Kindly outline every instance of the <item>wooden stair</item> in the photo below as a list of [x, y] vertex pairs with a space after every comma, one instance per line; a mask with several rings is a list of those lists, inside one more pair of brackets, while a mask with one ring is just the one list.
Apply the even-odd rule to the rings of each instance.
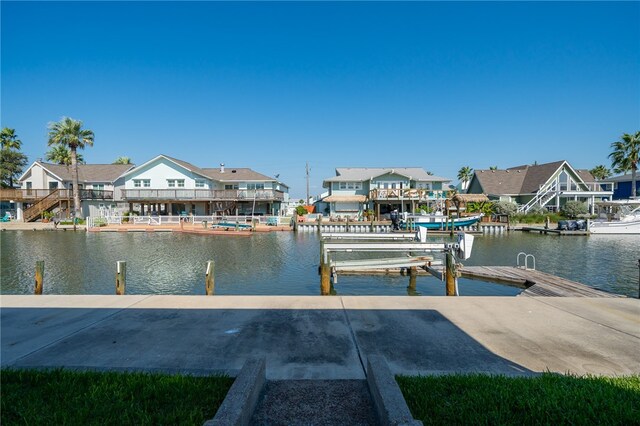
[[31, 206], [25, 210], [23, 215], [25, 222], [31, 222], [36, 220], [46, 211], [50, 211], [59, 205], [60, 201], [61, 201], [60, 190], [55, 190], [48, 195], [40, 199]]

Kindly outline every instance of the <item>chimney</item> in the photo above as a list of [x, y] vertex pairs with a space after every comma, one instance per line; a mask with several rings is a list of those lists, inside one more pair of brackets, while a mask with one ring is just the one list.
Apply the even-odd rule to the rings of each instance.
[[224, 163], [220, 163], [220, 173], [224, 173], [225, 172], [224, 167]]

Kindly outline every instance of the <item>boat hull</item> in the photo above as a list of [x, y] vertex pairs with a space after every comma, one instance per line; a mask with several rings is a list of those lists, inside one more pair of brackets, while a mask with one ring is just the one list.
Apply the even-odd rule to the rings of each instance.
[[[431, 229], [444, 229], [451, 226], [451, 220], [444, 216], [419, 216], [411, 218], [413, 225]], [[473, 216], [460, 218], [454, 218], [453, 222], [454, 228], [466, 227], [471, 226], [480, 221], [482, 215]]]
[[591, 234], [640, 234], [640, 219], [632, 221], [606, 222], [592, 222], [590, 225], [589, 230]]

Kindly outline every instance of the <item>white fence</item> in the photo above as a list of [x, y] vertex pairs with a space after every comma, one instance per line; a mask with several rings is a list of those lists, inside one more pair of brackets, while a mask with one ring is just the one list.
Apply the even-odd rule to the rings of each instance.
[[190, 215], [184, 216], [165, 216], [157, 215], [137, 216], [133, 215], [127, 216], [116, 214], [97, 217], [86, 217], [86, 223], [87, 229], [108, 225], [134, 224], [149, 225], [179, 225], [181, 221], [186, 224], [206, 223], [211, 225], [220, 223], [231, 224], [253, 224], [254, 222], [266, 225], [290, 225], [291, 217], [275, 216], [252, 216], [248, 215], [228, 216], [215, 216], [217, 215], [201, 216]]

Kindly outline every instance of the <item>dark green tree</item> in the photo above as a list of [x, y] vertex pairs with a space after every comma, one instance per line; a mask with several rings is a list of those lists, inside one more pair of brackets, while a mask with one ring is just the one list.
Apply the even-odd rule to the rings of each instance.
[[620, 138], [620, 140], [612, 143], [611, 146], [614, 150], [609, 156], [612, 161], [612, 168], [617, 173], [625, 173], [631, 170], [631, 179], [632, 197], [636, 197], [638, 193], [636, 182], [636, 175], [640, 153], [640, 131], [638, 131], [634, 134], [623, 134]]

